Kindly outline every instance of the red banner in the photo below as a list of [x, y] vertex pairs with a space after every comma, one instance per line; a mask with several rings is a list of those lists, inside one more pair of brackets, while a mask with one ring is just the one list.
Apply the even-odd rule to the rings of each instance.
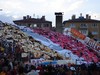
[[81, 33], [77, 30], [73, 28], [71, 28], [71, 33], [75, 36], [83, 40], [87, 37]]
[[82, 40], [84, 40], [85, 43], [91, 48], [98, 53], [99, 53], [100, 49], [100, 44], [92, 39], [88, 38], [77, 30], [73, 28], [71, 28], [71, 33], [75, 36]]

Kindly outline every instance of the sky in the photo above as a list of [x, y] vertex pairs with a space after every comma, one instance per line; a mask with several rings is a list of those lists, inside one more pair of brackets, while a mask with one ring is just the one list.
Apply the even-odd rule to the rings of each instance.
[[18, 20], [23, 18], [23, 16], [29, 15], [33, 17], [31, 18], [42, 18], [40, 17], [45, 16], [46, 20], [51, 21], [52, 21], [53, 26], [55, 26], [55, 14], [53, 13], [58, 12], [63, 12], [63, 21], [70, 19], [71, 19], [72, 14], [73, 15], [76, 15], [76, 18], [78, 18], [81, 12], [82, 14], [85, 18], [86, 14], [92, 15], [91, 16], [91, 18], [94, 19], [100, 20], [100, 10], [99, 6], [100, 8], [99, 2], [100, 4], [100, 0], [0, 0], [0, 20], [4, 22], [13, 23], [13, 20]]

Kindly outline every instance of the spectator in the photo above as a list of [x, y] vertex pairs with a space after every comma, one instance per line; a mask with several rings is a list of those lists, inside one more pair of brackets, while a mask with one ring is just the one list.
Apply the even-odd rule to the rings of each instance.
[[31, 71], [26, 74], [28, 75], [38, 75], [40, 74], [36, 71], [36, 67], [32, 65], [31, 67]]

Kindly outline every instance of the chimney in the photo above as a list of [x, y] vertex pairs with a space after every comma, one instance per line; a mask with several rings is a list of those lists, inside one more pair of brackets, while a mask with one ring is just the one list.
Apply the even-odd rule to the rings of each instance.
[[89, 16], [89, 19], [91, 19], [91, 16]]
[[72, 15], [72, 20], [75, 19], [76, 15]]
[[63, 14], [62, 12], [57, 12], [55, 13], [56, 19], [55, 18], [56, 24], [56, 31], [62, 33], [63, 28], [62, 24]]
[[23, 20], [26, 20], [26, 16], [23, 16]]
[[45, 16], [43, 16], [42, 15], [41, 20], [45, 21]]
[[31, 18], [29, 17], [31, 16], [27, 15], [27, 19]]
[[89, 14], [86, 14], [86, 19], [89, 19]]
[[80, 13], [80, 17], [82, 17], [82, 13]]
[[33, 18], [35, 18], [35, 14], [33, 14]]
[[31, 19], [31, 15], [29, 18]]

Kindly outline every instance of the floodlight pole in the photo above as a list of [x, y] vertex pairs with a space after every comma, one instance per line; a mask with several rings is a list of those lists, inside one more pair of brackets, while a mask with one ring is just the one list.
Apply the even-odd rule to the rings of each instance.
[[1, 9], [0, 9], [1, 12], [3, 10]]

